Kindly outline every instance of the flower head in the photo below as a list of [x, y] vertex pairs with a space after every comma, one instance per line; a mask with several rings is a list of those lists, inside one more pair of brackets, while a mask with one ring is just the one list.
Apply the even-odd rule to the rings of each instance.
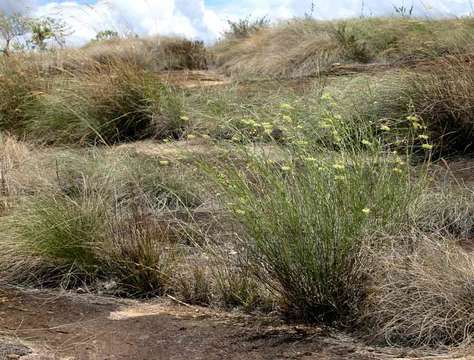
[[295, 108], [290, 104], [286, 103], [282, 103], [281, 105], [280, 103], [280, 108], [286, 110], [292, 110]]
[[367, 215], [371, 213], [371, 209], [369, 208], [365, 208], [361, 210], [363, 211], [362, 212]]
[[428, 151], [433, 149], [433, 145], [429, 144], [423, 144], [422, 147], [423, 149]]

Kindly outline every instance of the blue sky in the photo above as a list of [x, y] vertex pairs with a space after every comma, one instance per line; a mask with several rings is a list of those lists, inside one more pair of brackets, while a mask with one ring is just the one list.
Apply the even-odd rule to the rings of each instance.
[[[92, 39], [99, 30], [112, 29], [125, 33], [131, 32], [146, 36], [159, 34], [168, 35], [180, 35], [192, 38], [197, 38], [212, 42], [226, 29], [228, 19], [235, 20], [248, 16], [269, 16], [276, 21], [306, 14], [311, 6], [311, 0], [54, 0], [0, 0], [0, 10], [8, 12], [15, 11], [26, 11], [39, 16], [45, 15], [62, 18], [68, 23], [74, 32], [70, 39], [71, 43], [80, 44]], [[474, 12], [473, 4], [474, 0], [316, 0], [316, 9], [314, 16], [321, 19], [343, 18], [363, 15], [385, 15], [393, 13], [394, 5], [414, 6], [416, 15], [429, 17], [444, 16], [465, 16]]]

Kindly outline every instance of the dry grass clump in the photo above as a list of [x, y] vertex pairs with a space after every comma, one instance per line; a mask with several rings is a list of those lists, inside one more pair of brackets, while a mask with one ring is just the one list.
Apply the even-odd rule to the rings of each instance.
[[146, 38], [121, 38], [92, 42], [80, 50], [74, 51], [69, 50], [59, 53], [50, 66], [51, 71], [55, 67], [74, 72], [81, 72], [88, 68], [92, 68], [98, 65], [106, 65], [115, 63], [119, 61], [128, 63], [140, 68], [156, 72], [166, 70], [203, 70], [208, 68], [208, 57], [207, 50], [203, 42], [199, 41], [194, 41], [176, 37], [157, 37]]
[[20, 141], [9, 135], [0, 133], [0, 198], [1, 206], [0, 215], [7, 213], [7, 210], [17, 202], [23, 196], [54, 188], [54, 174], [48, 173], [44, 166], [48, 162], [47, 157], [41, 155], [42, 151], [38, 149], [34, 151], [31, 145]]
[[30, 154], [28, 149], [25, 145], [18, 142], [11, 137], [0, 132], [0, 216], [4, 215], [9, 207], [11, 200], [11, 196], [18, 194], [18, 184], [15, 183], [15, 175], [11, 175], [20, 167]]
[[391, 17], [393, 18], [371, 18], [332, 22], [319, 21], [307, 19], [298, 19], [264, 28], [256, 32], [252, 36], [239, 38], [233, 37], [224, 38], [213, 49], [217, 63], [223, 71], [238, 77], [295, 77], [314, 74], [326, 69], [334, 63], [396, 62], [411, 59], [424, 59], [449, 54], [467, 53], [472, 50], [472, 39], [474, 35], [472, 28], [472, 18], [430, 21], [418, 19]]
[[173, 38], [162, 38], [160, 44], [157, 50], [155, 50], [158, 60], [157, 60], [163, 70], [204, 70], [208, 68], [208, 56], [206, 47], [202, 41], [193, 41], [185, 39]]
[[42, 90], [46, 84], [46, 79], [41, 78], [34, 66], [30, 68], [27, 64], [29, 59], [25, 56], [17, 57], [0, 57], [0, 130], [17, 131], [21, 131], [25, 124], [25, 108], [34, 99], [34, 93]]
[[319, 68], [337, 61], [339, 50], [337, 45], [332, 41], [331, 36], [327, 30], [329, 24], [312, 22], [304, 20], [295, 20], [288, 24], [283, 24], [262, 29], [249, 37], [224, 39], [215, 46], [213, 51], [217, 65], [224, 71], [230, 75], [248, 77], [257, 76], [292, 76], [296, 77], [305, 74], [317, 72]]
[[445, 345], [469, 343], [474, 335], [474, 257], [444, 238], [430, 238], [419, 234], [419, 239], [413, 239], [406, 245], [395, 245], [392, 251], [377, 260], [377, 267], [372, 294], [369, 298], [368, 318], [374, 322], [377, 337], [391, 344], [402, 344], [415, 346], [428, 345]]
[[470, 58], [465, 59], [461, 57], [435, 64], [429, 73], [411, 74], [406, 85], [406, 103], [427, 125], [432, 137], [439, 147], [440, 152], [451, 152], [466, 153], [474, 151], [473, 147], [474, 129], [474, 59]]
[[417, 228], [425, 233], [435, 233], [450, 237], [457, 239], [461, 245], [465, 245], [471, 249], [474, 244], [474, 194], [472, 189], [457, 185], [445, 183], [443, 187], [436, 187], [424, 195], [420, 202], [420, 206], [421, 210], [416, 221]]

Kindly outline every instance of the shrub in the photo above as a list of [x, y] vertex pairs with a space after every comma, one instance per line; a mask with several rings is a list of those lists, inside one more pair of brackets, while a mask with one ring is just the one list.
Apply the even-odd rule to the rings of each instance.
[[235, 21], [228, 20], [229, 29], [224, 34], [224, 38], [237, 39], [241, 39], [246, 38], [256, 33], [262, 29], [269, 27], [270, 23], [270, 19], [268, 17], [264, 17], [253, 19], [249, 17]]
[[208, 57], [206, 47], [202, 41], [194, 41], [183, 39], [163, 38], [160, 42], [157, 56], [161, 59], [160, 66], [165, 70], [203, 70], [208, 68]]

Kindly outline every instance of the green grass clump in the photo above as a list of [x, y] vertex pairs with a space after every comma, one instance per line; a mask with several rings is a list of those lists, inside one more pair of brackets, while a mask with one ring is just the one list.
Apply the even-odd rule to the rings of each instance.
[[104, 239], [104, 218], [105, 214], [100, 203], [91, 198], [79, 203], [63, 197], [52, 197], [41, 196], [26, 202], [18, 209], [8, 223], [8, 227], [13, 230], [15, 238], [21, 239], [23, 251], [31, 251], [38, 255], [47, 259], [58, 259], [62, 265], [72, 266], [76, 265], [87, 272], [99, 263], [94, 251]]
[[[162, 165], [158, 159], [154, 161], [154, 167], [128, 154], [109, 156], [92, 152], [83, 154], [76, 158], [69, 154], [66, 159], [58, 159], [56, 163], [56, 175], [58, 184], [45, 192], [29, 194], [11, 208], [0, 223], [2, 234], [0, 240], [5, 256], [1, 261], [0, 273], [11, 282], [30, 283], [38, 285], [62, 285], [70, 288], [87, 284], [92, 286], [99, 280], [114, 280], [117, 284], [116, 293], [137, 296], [150, 296], [166, 292], [171, 281], [176, 260], [179, 256], [178, 245], [189, 246], [191, 233], [186, 223], [189, 219], [176, 217], [176, 212], [181, 211], [187, 214], [191, 211], [190, 203], [180, 199], [181, 194], [190, 192], [176, 179], [166, 181], [172, 170], [170, 165]], [[25, 271], [12, 265], [26, 262]], [[193, 207], [201, 205], [195, 197]], [[9, 271], [9, 267], [16, 269], [14, 274]]]
[[[365, 278], [368, 261], [363, 250], [366, 240], [376, 234], [397, 231], [397, 226], [407, 221], [410, 205], [418, 195], [418, 183], [410, 178], [405, 161], [385, 152], [383, 145], [369, 126], [363, 127], [356, 123], [349, 125], [346, 121], [345, 129], [340, 128], [340, 138], [329, 143], [300, 142], [282, 153], [286, 155], [277, 160], [265, 155], [248, 155], [245, 170], [239, 165], [225, 165], [210, 172], [221, 187], [223, 204], [243, 226], [245, 233], [242, 246], [248, 250], [252, 265], [263, 284], [277, 294], [287, 313], [309, 321], [352, 321], [358, 312], [357, 306], [364, 297], [366, 288]], [[334, 141], [339, 144], [334, 152]]]
[[181, 107], [179, 97], [169, 88], [161, 83], [151, 74], [123, 63], [99, 68], [101, 70], [72, 77], [56, 78], [53, 89], [36, 97], [36, 101], [30, 105], [26, 111], [28, 120], [25, 134], [48, 143], [110, 144], [152, 137], [162, 139], [170, 137], [178, 138], [182, 132]]

